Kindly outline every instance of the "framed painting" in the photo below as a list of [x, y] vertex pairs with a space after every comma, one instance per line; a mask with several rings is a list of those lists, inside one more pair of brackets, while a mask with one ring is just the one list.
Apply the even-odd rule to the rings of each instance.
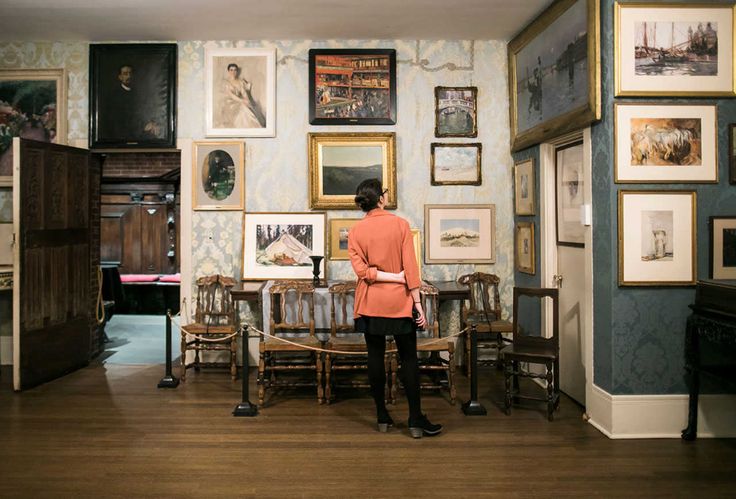
[[531, 158], [515, 163], [514, 168], [515, 215], [535, 215], [535, 189], [534, 160]]
[[694, 285], [696, 281], [696, 191], [631, 191], [619, 191], [618, 210], [619, 286], [671, 286]]
[[361, 220], [360, 218], [338, 218], [329, 220], [329, 260], [349, 260], [348, 247], [348, 234], [350, 230], [355, 224]]
[[710, 260], [711, 279], [736, 279], [736, 216], [711, 216], [709, 220], [710, 230], [710, 245], [711, 249]]
[[718, 183], [717, 147], [717, 126], [716, 105], [675, 105], [644, 103], [618, 104], [614, 104], [614, 147], [615, 183]]
[[557, 148], [555, 160], [556, 176], [556, 214], [557, 244], [572, 246], [583, 247], [585, 242], [585, 233], [581, 218], [581, 209], [583, 205], [584, 189], [583, 181], [584, 177], [583, 170], [583, 142], [579, 142], [562, 147]]
[[192, 156], [193, 160], [192, 205], [194, 210], [243, 210], [245, 193], [244, 176], [244, 143], [240, 141], [194, 141]]
[[632, 4], [617, 2], [615, 6], [615, 96], [736, 96], [734, 65], [734, 15], [736, 8], [733, 4], [636, 3]]
[[425, 208], [425, 263], [429, 264], [452, 263], [462, 264], [467, 263], [495, 263], [495, 205], [489, 204], [463, 205], [439, 205], [427, 204]]
[[[326, 213], [246, 213], [244, 218], [243, 241], [243, 280], [291, 279], [313, 279], [313, 263], [309, 256], [324, 256], [326, 248], [325, 233]], [[325, 261], [323, 258], [320, 264], [320, 276], [327, 280]]]
[[18, 137], [53, 143], [65, 144], [67, 140], [66, 74], [64, 69], [24, 69], [20, 70], [2, 69], [0, 73], [0, 178], [12, 176], [12, 138]]
[[598, 0], [557, 0], [508, 43], [511, 145], [514, 152], [570, 131], [579, 129], [599, 119], [601, 115], [600, 80], [600, 21]]
[[176, 148], [176, 122], [177, 44], [142, 43], [138, 44], [90, 44], [89, 148], [94, 149], [145, 148]]
[[454, 87], [436, 86], [435, 91], [435, 136], [439, 138], [450, 137], [477, 137], [477, 87]]
[[392, 125], [396, 123], [396, 51], [392, 49], [309, 49], [309, 123], [315, 125]]
[[729, 124], [729, 146], [728, 150], [729, 158], [729, 182], [732, 184], [736, 184], [736, 124]]
[[431, 185], [481, 185], [482, 181], [481, 164], [482, 143], [431, 143], [431, 156], [430, 160], [431, 180]]
[[275, 108], [276, 96], [276, 50], [265, 48], [205, 48], [206, 102], [206, 136], [211, 137], [274, 137], [276, 130], [276, 112]]
[[356, 187], [364, 180], [377, 177], [387, 191], [387, 209], [397, 208], [395, 134], [391, 132], [379, 133], [310, 133], [308, 136], [310, 208], [315, 209], [358, 209], [354, 202]]
[[534, 222], [516, 222], [515, 238], [516, 270], [525, 273], [533, 275], [536, 273], [535, 254]]

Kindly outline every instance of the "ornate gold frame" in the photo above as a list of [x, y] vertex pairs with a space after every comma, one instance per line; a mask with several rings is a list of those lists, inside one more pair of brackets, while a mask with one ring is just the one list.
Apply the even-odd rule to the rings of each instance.
[[[600, 9], [598, 0], [557, 0], [529, 24], [515, 37], [510, 41], [507, 48], [508, 52], [511, 145], [512, 153], [543, 141], [581, 128], [601, 118], [600, 64]], [[585, 1], [587, 6], [587, 47], [588, 69], [588, 100], [585, 104], [549, 120], [538, 124], [523, 133], [518, 133], [518, 105], [516, 91], [516, 55], [537, 36], [578, 1]]]
[[311, 209], [342, 209], [346, 210], [359, 209], [354, 202], [354, 193], [342, 195], [326, 195], [321, 191], [323, 174], [320, 162], [321, 152], [321, 147], [325, 145], [343, 145], [352, 146], [369, 145], [373, 146], [378, 145], [382, 146], [384, 151], [384, 163], [382, 167], [382, 179], [383, 187], [388, 190], [386, 209], [397, 209], [396, 150], [395, 132], [373, 132], [371, 133], [308, 133], [309, 182], [309, 200]]
[[334, 218], [329, 220], [329, 235], [328, 254], [330, 260], [349, 260], [349, 258], [347, 250], [339, 250], [339, 228], [347, 226], [351, 227], [361, 220], [360, 218]]
[[[432, 142], [431, 146], [430, 167], [431, 185], [481, 185], [482, 181], [482, 173], [481, 169], [482, 159], [482, 143], [438, 143]], [[459, 180], [461, 181], [450, 180], [444, 181], [436, 180], [435, 171], [435, 149], [440, 148], [441, 147], [456, 148], [473, 147], [477, 149], [476, 174], [476, 180], [469, 181]]]
[[[474, 86], [454, 87], [440, 86], [436, 86], [434, 90], [435, 98], [435, 137], [439, 138], [454, 137], [464, 137], [473, 138], [477, 137], [478, 132], [477, 121], [478, 116], [477, 111], [477, 101], [478, 89]], [[467, 90], [471, 91], [473, 95], [473, 110], [475, 116], [473, 122], [473, 130], [468, 133], [462, 134], [440, 133], [439, 126], [440, 111], [439, 108], [439, 93], [443, 91], [467, 91]]]
[[[244, 209], [245, 193], [245, 171], [244, 142], [241, 140], [228, 140], [224, 141], [194, 141], [192, 144], [192, 210], [202, 210], [241, 211]], [[197, 188], [200, 169], [198, 162], [198, 149], [203, 146], [237, 146], [239, 150], [235, 165], [237, 169], [236, 182], [239, 180], [240, 197], [238, 205], [228, 205], [212, 203], [210, 204], [198, 204]]]
[[620, 33], [621, 25], [621, 8], [661, 8], [678, 9], [691, 8], [696, 9], [719, 8], [732, 8], [732, 25], [731, 58], [736, 57], [736, 5], [732, 4], [705, 3], [701, 4], [695, 3], [654, 3], [640, 2], [622, 3], [618, 1], [615, 3], [614, 24], [614, 81], [616, 97], [631, 96], [667, 96], [690, 97], [694, 96], [703, 97], [736, 97], [736, 61], [732, 63], [731, 91], [725, 91], [662, 91], [658, 90], [654, 91], [621, 90], [621, 52], [620, 47], [621, 37]]
[[[620, 190], [618, 194], [618, 265], [618, 282], [619, 286], [643, 287], [646, 286], [690, 286], [696, 284], [697, 268], [697, 192], [690, 190]], [[625, 195], [645, 195], [647, 194], [691, 194], [691, 200], [692, 235], [691, 242], [692, 246], [691, 277], [690, 281], [624, 281], [624, 254], [623, 199]]]
[[[515, 233], [515, 267], [517, 271], [533, 275], [536, 275], [536, 260], [535, 245], [534, 222], [517, 222], [516, 225], [514, 235]], [[531, 246], [530, 251], [531, 255], [531, 267], [525, 267], [520, 264], [519, 254], [520, 246], [520, 230], [527, 227], [530, 231]]]

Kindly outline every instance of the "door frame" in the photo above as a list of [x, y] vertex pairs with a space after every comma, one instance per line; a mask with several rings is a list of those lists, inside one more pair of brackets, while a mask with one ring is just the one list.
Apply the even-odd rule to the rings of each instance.
[[[585, 388], [586, 404], [593, 399], [593, 290], [592, 189], [592, 160], [591, 129], [589, 127], [582, 130], [567, 134], [540, 145], [540, 162], [540, 278], [542, 287], [555, 287], [553, 276], [557, 273], [556, 203], [555, 188], [555, 148], [583, 139], [583, 200], [588, 219], [585, 230], [584, 267], [585, 277], [583, 311], [584, 315], [583, 328], [583, 346], [585, 369]], [[552, 308], [550, 302], [541, 310], [546, 338], [552, 334]]]

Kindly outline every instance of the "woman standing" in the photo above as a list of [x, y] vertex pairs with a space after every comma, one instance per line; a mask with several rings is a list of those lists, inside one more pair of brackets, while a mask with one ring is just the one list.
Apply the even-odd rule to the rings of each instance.
[[221, 113], [222, 126], [228, 128], [262, 128], [266, 126], [266, 121], [259, 105], [252, 96], [251, 92], [252, 88], [252, 83], [240, 77], [240, 67], [234, 63], [230, 63], [227, 67], [227, 74], [223, 81], [223, 85], [222, 89], [224, 98]]
[[[421, 411], [416, 340], [416, 326], [425, 327], [426, 321], [420, 300], [419, 288], [421, 283], [413, 246], [412, 236], [407, 221], [383, 210], [386, 203], [386, 192], [378, 179], [369, 179], [360, 183], [356, 191], [355, 202], [367, 215], [351, 229], [348, 238], [348, 250], [353, 268], [358, 278], [355, 296], [354, 313], [356, 330], [364, 334], [368, 352], [368, 369], [372, 395], [375, 401], [379, 431], [385, 431], [394, 423], [385, 406], [384, 386], [386, 381], [384, 364], [386, 336], [392, 335], [397, 346], [401, 365], [402, 378], [409, 406], [408, 426], [412, 437], [420, 438], [424, 435], [435, 435], [441, 432], [442, 425], [432, 424]], [[411, 318], [413, 308], [417, 313], [416, 321]]]

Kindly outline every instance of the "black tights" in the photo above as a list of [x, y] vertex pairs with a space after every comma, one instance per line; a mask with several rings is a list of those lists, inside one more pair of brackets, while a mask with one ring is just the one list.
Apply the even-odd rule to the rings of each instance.
[[[397, 347], [401, 367], [400, 374], [409, 405], [409, 416], [411, 420], [417, 420], [421, 415], [416, 335], [410, 334], [394, 335], [394, 341]], [[372, 395], [376, 405], [377, 412], [385, 411], [385, 395], [384, 388], [386, 383], [385, 360], [386, 337], [382, 335], [364, 334], [368, 352], [368, 372]]]

